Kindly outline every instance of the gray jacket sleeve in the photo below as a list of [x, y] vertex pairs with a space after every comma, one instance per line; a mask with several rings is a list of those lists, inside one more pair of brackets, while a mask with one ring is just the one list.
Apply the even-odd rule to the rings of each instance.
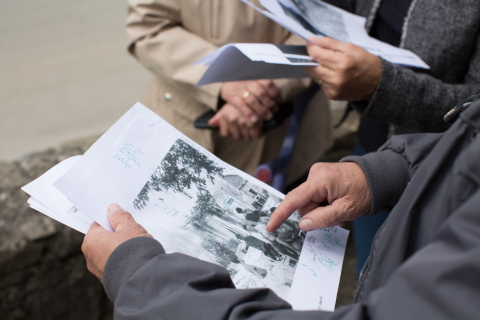
[[312, 312], [305, 312], [299, 313], [292, 311], [289, 304], [267, 289], [259, 289], [239, 290], [235, 289], [227, 270], [219, 266], [182, 254], [166, 254], [159, 242], [150, 238], [141, 237], [128, 240], [122, 244], [112, 253], [107, 262], [104, 272], [104, 287], [109, 297], [114, 303], [114, 319], [121, 320], [139, 319], [146, 320], [151, 319], [178, 320], [189, 319], [208, 320], [227, 319], [231, 320], [248, 319], [268, 319], [283, 320], [295, 318], [301, 320], [320, 319], [330, 313]]
[[[413, 1], [412, 18], [408, 23], [408, 28], [403, 31], [404, 47], [420, 55], [433, 68], [429, 70], [414, 70], [390, 63], [382, 58], [382, 74], [375, 93], [370, 101], [354, 102], [350, 104], [361, 116], [392, 123], [396, 125], [417, 131], [432, 132], [441, 132], [449, 127], [443, 120], [443, 116], [459, 102], [469, 95], [480, 81], [480, 37], [477, 11], [472, 10], [478, 6], [478, 2], [472, 0], [453, 5], [447, 0], [440, 4], [429, 1]], [[371, 27], [379, 0], [352, 1], [348, 0], [326, 0], [330, 3], [353, 13], [367, 17], [367, 30]], [[448, 23], [455, 23], [455, 27], [450, 27]], [[448, 27], [441, 26], [442, 20]], [[428, 48], [426, 53], [420, 48]]]
[[[317, 311], [301, 312], [292, 311], [288, 304], [266, 289], [235, 290], [227, 271], [221, 267], [181, 254], [165, 254], [160, 244], [151, 238], [138, 238], [130, 240], [119, 246], [110, 257], [104, 272], [106, 290], [114, 302], [114, 318], [118, 320], [143, 319], [184, 320], [188, 319], [207, 320], [268, 320], [292, 320], [329, 319], [334, 320], [399, 319], [476, 319], [480, 312], [478, 302], [480, 291], [476, 279], [480, 279], [480, 241], [478, 209], [480, 205], [480, 192], [476, 192], [445, 222], [431, 243], [409, 259], [393, 273], [387, 284], [372, 292], [366, 301], [342, 307], [331, 313]], [[121, 283], [118, 290], [113, 288], [115, 280]], [[114, 262], [122, 264], [122, 268], [115, 267]]]
[[376, 152], [361, 156], [349, 156], [340, 160], [340, 162], [355, 162], [361, 167], [366, 176], [370, 191], [371, 197], [371, 209], [367, 216], [371, 216], [382, 210], [390, 210], [398, 201], [403, 192], [419, 166], [444, 134], [442, 133], [435, 133], [431, 134], [414, 134], [394, 136], [389, 140]]
[[413, 255], [394, 271], [386, 284], [371, 293], [365, 301], [364, 306], [370, 319], [387, 319], [391, 320], [410, 319], [477, 319], [480, 312], [480, 287], [477, 282], [480, 277], [480, 219], [478, 214], [480, 205], [480, 191], [477, 191], [445, 220], [431, 242]]
[[[426, 74], [415, 72], [409, 69], [391, 63], [382, 59], [382, 75], [378, 86], [370, 102], [354, 102], [350, 105], [363, 117], [389, 122], [397, 125], [423, 131], [443, 131], [449, 127], [443, 120], [443, 116], [459, 102], [469, 95], [476, 87], [478, 83], [478, 70], [472, 70], [473, 75], [466, 74], [465, 83], [457, 84], [449, 84]], [[480, 67], [480, 53], [471, 63], [471, 68]]]

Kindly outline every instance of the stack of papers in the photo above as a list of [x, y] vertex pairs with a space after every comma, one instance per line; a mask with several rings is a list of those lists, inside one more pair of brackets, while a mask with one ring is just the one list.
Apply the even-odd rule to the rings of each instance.
[[[366, 19], [319, 0], [260, 0], [261, 5], [267, 10], [260, 9], [248, 0], [240, 0], [293, 33], [308, 41], [309, 37], [327, 37], [354, 44], [392, 63], [409, 67], [428, 69], [429, 67], [423, 60], [411, 51], [390, 45], [369, 36], [365, 29]], [[195, 63], [211, 66], [197, 84], [197, 86], [218, 82], [263, 79], [292, 78], [309, 77], [304, 70], [305, 65], [319, 65], [309, 57], [304, 46], [282, 46], [270, 44], [226, 44]]]
[[272, 212], [285, 196], [267, 185], [225, 163], [189, 139], [143, 105], [137, 103], [102, 136], [84, 155], [70, 158], [60, 163], [36, 180], [21, 188], [32, 197], [28, 200], [31, 207], [52, 218], [83, 233], [87, 232], [91, 224], [95, 221], [108, 230], [113, 231], [105, 214], [110, 203], [116, 203], [129, 212], [156, 239], [160, 241], [168, 253], [179, 252], [224, 266], [230, 273], [237, 288], [249, 288], [268, 287], [298, 310], [320, 309], [330, 311], [334, 308], [348, 232], [340, 227], [329, 228], [303, 234], [298, 228], [298, 215], [291, 217], [277, 232], [269, 233], [265, 228]]

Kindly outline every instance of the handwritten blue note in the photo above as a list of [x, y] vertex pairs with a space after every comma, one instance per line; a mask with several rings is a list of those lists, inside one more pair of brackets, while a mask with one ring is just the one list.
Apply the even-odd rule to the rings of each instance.
[[[289, 296], [289, 301], [294, 305], [296, 310], [311, 310], [311, 306], [316, 304], [318, 310], [329, 311], [333, 311], [335, 304], [346, 245], [349, 232], [341, 227], [332, 227], [324, 229], [308, 232], [306, 236]], [[309, 292], [309, 296], [301, 295], [300, 292]], [[303, 297], [298, 299], [294, 297]]]
[[124, 169], [131, 168], [140, 168], [141, 166], [140, 156], [145, 153], [140, 148], [136, 148], [132, 143], [125, 139], [120, 149], [116, 153], [113, 158], [119, 161], [124, 164]]

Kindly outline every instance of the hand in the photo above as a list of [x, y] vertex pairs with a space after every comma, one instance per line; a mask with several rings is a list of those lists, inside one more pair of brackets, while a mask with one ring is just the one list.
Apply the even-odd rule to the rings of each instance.
[[111, 225], [115, 231], [111, 232], [106, 230], [97, 223], [94, 222], [85, 236], [82, 246], [82, 251], [86, 258], [88, 270], [98, 278], [103, 283], [103, 271], [108, 258], [113, 251], [122, 243], [132, 238], [141, 236], [148, 237], [152, 237], [140, 224], [136, 223], [131, 214], [125, 211], [116, 204], [111, 204], [108, 209], [108, 218]]
[[251, 81], [227, 82], [223, 84], [220, 95], [223, 100], [234, 106], [253, 124], [260, 120], [270, 120], [273, 116], [273, 111], [278, 108], [278, 103], [280, 100], [280, 93], [274, 84], [272, 80], [255, 80]]
[[322, 81], [322, 87], [328, 98], [335, 100], [358, 101], [366, 101], [371, 100], [380, 80], [382, 69], [382, 64], [380, 58], [355, 45], [338, 41], [330, 38], [316, 38], [312, 37], [309, 39], [312, 43], [307, 43], [307, 50], [310, 56], [321, 65], [306, 67], [306, 71], [315, 79]]
[[273, 213], [266, 229], [271, 232], [275, 231], [296, 209], [302, 217], [299, 224], [300, 229], [304, 231], [308, 231], [340, 225], [347, 221], [356, 219], [367, 213], [370, 209], [370, 193], [366, 178], [361, 168], [356, 163], [348, 162], [343, 163], [317, 163], [311, 167], [307, 181], [289, 193]]
[[227, 102], [209, 121], [209, 125], [213, 127], [220, 127], [220, 134], [224, 137], [231, 137], [237, 140], [242, 139], [252, 139], [259, 138], [262, 134], [263, 121], [258, 121], [252, 124], [238, 109]]

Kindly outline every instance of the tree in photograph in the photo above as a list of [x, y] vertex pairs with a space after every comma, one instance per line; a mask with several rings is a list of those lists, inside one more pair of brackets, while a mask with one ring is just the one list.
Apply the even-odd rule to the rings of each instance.
[[220, 215], [218, 214], [223, 212], [222, 208], [218, 205], [214, 198], [208, 190], [204, 189], [199, 189], [197, 193], [196, 205], [192, 208], [191, 213], [191, 222], [198, 225], [203, 225], [204, 219], [207, 214], [215, 214], [218, 216]]
[[202, 172], [213, 184], [215, 176], [223, 176], [223, 169], [205, 155], [181, 139], [178, 139], [173, 145], [153, 174], [150, 179], [141, 190], [134, 202], [134, 207], [139, 210], [145, 208], [149, 201], [148, 193], [152, 190], [157, 191], [164, 191], [171, 190], [175, 192], [183, 193], [195, 186], [200, 190], [206, 191], [206, 181], [202, 176]]
[[151, 189], [150, 182], [147, 182], [144, 186], [140, 192], [137, 196], [137, 197], [134, 201], [134, 206], [137, 210], [141, 210], [145, 208], [149, 201], [149, 197], [148, 194]]

